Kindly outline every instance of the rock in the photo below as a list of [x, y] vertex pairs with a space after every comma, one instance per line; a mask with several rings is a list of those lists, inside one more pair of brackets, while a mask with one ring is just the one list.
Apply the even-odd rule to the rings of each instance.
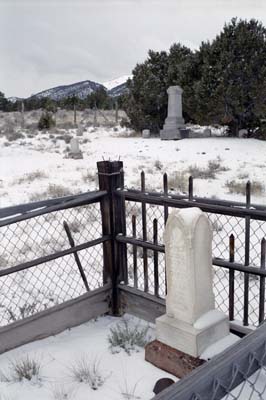
[[153, 390], [154, 393], [157, 394], [161, 392], [168, 387], [174, 383], [175, 383], [173, 379], [167, 378], [160, 378], [156, 383]]

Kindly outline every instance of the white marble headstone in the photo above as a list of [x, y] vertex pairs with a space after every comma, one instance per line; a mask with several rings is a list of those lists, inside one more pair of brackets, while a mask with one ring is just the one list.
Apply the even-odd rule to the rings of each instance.
[[198, 208], [189, 208], [174, 211], [169, 215], [164, 235], [166, 264], [167, 287], [166, 306], [166, 314], [156, 319], [156, 335], [158, 340], [172, 347], [196, 357], [200, 355], [206, 348], [229, 334], [229, 327], [228, 318], [221, 312], [215, 309], [213, 289], [212, 254], [212, 227], [206, 215]]
[[211, 246], [212, 236], [212, 229], [207, 217], [197, 207], [175, 211], [169, 216], [164, 237], [166, 253], [167, 277], [167, 284], [166, 311], [167, 315], [192, 324], [203, 314], [214, 309], [214, 299], [212, 285], [212, 250]]

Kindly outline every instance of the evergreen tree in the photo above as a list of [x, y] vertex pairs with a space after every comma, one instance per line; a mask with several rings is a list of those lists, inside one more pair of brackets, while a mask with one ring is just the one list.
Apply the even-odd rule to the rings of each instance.
[[150, 50], [146, 61], [142, 64], [138, 64], [133, 71], [133, 79], [128, 81], [128, 86], [129, 92], [125, 97], [124, 103], [126, 112], [131, 122], [131, 126], [137, 130], [141, 130], [145, 128], [152, 130], [150, 131], [158, 132], [162, 126], [167, 113], [167, 82], [168, 56], [166, 52], [157, 52]]
[[9, 103], [7, 99], [5, 97], [4, 92], [3, 94], [0, 90], [0, 110], [3, 111], [7, 111], [8, 103]]
[[259, 21], [253, 20], [247, 21], [234, 18], [230, 23], [225, 25], [223, 30], [212, 43], [207, 42], [202, 44], [199, 52], [199, 70], [201, 77], [196, 87], [197, 111], [197, 118], [199, 122], [209, 123], [218, 122], [222, 122], [230, 126], [233, 135], [237, 135], [239, 129], [244, 128], [248, 128], [252, 130], [259, 125], [260, 118], [265, 115], [266, 107], [266, 67], [265, 63], [266, 55], [266, 30]]

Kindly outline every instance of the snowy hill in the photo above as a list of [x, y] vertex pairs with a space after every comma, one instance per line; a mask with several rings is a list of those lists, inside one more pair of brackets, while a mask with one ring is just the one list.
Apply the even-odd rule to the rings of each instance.
[[13, 103], [16, 103], [14, 102], [25, 100], [23, 98], [15, 97], [10, 97], [8, 98], [7, 99], [7, 100]]
[[54, 100], [60, 100], [64, 98], [69, 97], [74, 95], [82, 99], [86, 98], [87, 96], [101, 87], [105, 87], [102, 84], [87, 80], [68, 85], [64, 85], [48, 89], [38, 93], [30, 97], [35, 97], [39, 98], [48, 97]]
[[109, 91], [111, 91], [116, 88], [120, 86], [125, 84], [129, 78], [130, 79], [133, 76], [131, 75], [124, 75], [120, 77], [103, 83], [101, 84]]
[[131, 77], [125, 74], [124, 76], [104, 83], [103, 84], [88, 80], [75, 83], [68, 85], [63, 85], [48, 89], [40, 92], [30, 97], [39, 99], [41, 98], [48, 97], [54, 100], [60, 100], [74, 95], [82, 99], [86, 98], [90, 94], [100, 88], [105, 88], [110, 96], [116, 97], [124, 93], [126, 89], [126, 80]]

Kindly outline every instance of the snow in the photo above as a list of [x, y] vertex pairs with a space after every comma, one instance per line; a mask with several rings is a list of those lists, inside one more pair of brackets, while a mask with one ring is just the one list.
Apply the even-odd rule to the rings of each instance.
[[[84, 182], [81, 176], [88, 171], [96, 171], [96, 162], [102, 159], [120, 159], [124, 161], [125, 181], [128, 187], [140, 187], [140, 173], [142, 169], [146, 172], [147, 187], [162, 191], [162, 176], [165, 171], [170, 177], [177, 173], [184, 173], [188, 177], [188, 166], [194, 166], [206, 168], [209, 161], [220, 159], [221, 165], [229, 169], [216, 173], [216, 179], [194, 179], [194, 195], [244, 201], [245, 195], [229, 193], [225, 181], [238, 180], [244, 183], [247, 179], [259, 181], [263, 184], [266, 171], [266, 142], [250, 139], [226, 138], [184, 139], [180, 141], [162, 141], [158, 138], [143, 139], [139, 137], [132, 137], [129, 131], [119, 127], [117, 132], [112, 129], [102, 128], [97, 129], [89, 128], [80, 141], [80, 147], [83, 152], [84, 159], [79, 161], [64, 158], [67, 145], [63, 140], [56, 140], [55, 144], [49, 135], [41, 134], [34, 138], [21, 139], [13, 142], [7, 147], [5, 138], [0, 138], [0, 207], [8, 205], [27, 202], [30, 195], [38, 190], [46, 188], [49, 183], [63, 184], [80, 192], [95, 188], [95, 182], [90, 181]], [[24, 175], [37, 170], [43, 170], [49, 178], [17, 185], [15, 181]], [[260, 194], [252, 196], [252, 200], [261, 204], [266, 204], [265, 191]], [[161, 169], [155, 166], [157, 159], [162, 165]], [[68, 133], [75, 135], [75, 131], [73, 130]], [[249, 178], [237, 178], [241, 175]], [[84, 139], [89, 140], [86, 144]]]
[[132, 75], [123, 75], [123, 76], [107, 81], [102, 83], [103, 86], [108, 90], [110, 90], [116, 87], [125, 83], [128, 79], [132, 78]]
[[224, 319], [224, 314], [217, 310], [210, 310], [204, 314], [195, 321], [193, 325], [195, 329], [201, 330], [202, 329], [206, 329], [210, 326], [215, 324]]
[[[248, 179], [258, 181], [263, 184], [266, 170], [266, 142], [250, 139], [218, 137], [195, 139], [185, 139], [177, 142], [169, 141], [162, 141], [158, 138], [143, 139], [134, 133], [124, 128], [89, 128], [79, 139], [84, 158], [81, 160], [65, 159], [67, 144], [62, 141], [41, 132], [33, 138], [26, 137], [9, 143], [4, 137], [0, 137], [0, 207], [14, 205], [28, 202], [34, 194], [44, 192], [50, 184], [63, 185], [74, 193], [97, 189], [97, 184], [93, 178], [96, 172], [96, 162], [102, 159], [120, 159], [124, 161], [125, 179], [126, 186], [140, 188], [140, 173], [143, 169], [146, 173], [147, 189], [161, 191], [163, 187], [162, 173], [166, 172], [171, 177], [177, 173], [189, 177], [188, 169], [191, 165], [207, 169], [209, 161], [219, 160], [224, 170], [217, 172], [215, 179], [194, 179], [194, 195], [241, 201], [245, 201], [245, 196], [229, 192], [225, 182], [233, 180], [244, 182]], [[121, 393], [127, 383], [132, 389], [136, 383], [136, 398], [145, 399], [152, 397], [152, 389], [156, 380], [169, 375], [145, 362], [143, 350], [130, 356], [122, 352], [113, 355], [109, 350], [106, 336], [110, 328], [117, 320], [111, 317], [104, 317], [64, 332], [59, 335], [21, 347], [0, 356], [0, 370], [5, 369], [10, 360], [25, 354], [36, 354], [42, 362], [42, 379], [40, 383], [33, 385], [27, 382], [10, 384], [0, 383], [0, 394], [9, 398], [24, 400], [53, 398], [53, 386], [60, 384], [73, 389], [77, 400], [94, 399], [123, 399]], [[107, 379], [103, 387], [93, 392], [87, 385], [74, 383], [70, 377], [69, 366], [74, 359], [87, 353], [92, 358], [98, 356]], [[217, 231], [214, 231], [214, 256], [228, 259], [228, 242], [221, 243], [221, 236], [227, 238], [232, 229], [230, 219], [222, 215]], [[215, 267], [215, 294], [219, 308], [226, 312], [227, 303], [219, 298], [228, 286], [228, 278], [224, 269]], [[251, 236], [251, 260], [259, 265], [259, 239], [266, 231], [264, 222], [251, 221], [251, 230], [257, 234]], [[250, 279], [250, 286], [252, 294], [249, 302], [250, 322], [256, 323], [259, 293], [259, 281]], [[237, 337], [230, 335], [204, 351], [201, 357], [208, 359], [237, 341]], [[235, 315], [237, 320], [242, 318], [243, 305], [241, 300], [243, 293], [243, 280], [240, 273], [236, 273], [236, 282]], [[244, 249], [239, 245], [244, 235], [243, 227], [244, 221], [239, 220], [234, 229], [236, 237], [236, 262], [242, 262]], [[7, 282], [6, 288], [11, 287], [20, 296], [18, 289], [25, 292], [22, 280], [17, 275], [17, 282]], [[152, 217], [162, 217], [157, 208], [147, 207], [147, 223], [152, 222]], [[266, 205], [265, 191], [251, 197], [253, 202]], [[46, 173], [44, 177], [37, 179], [27, 179], [28, 175], [38, 170]], [[197, 321], [198, 326], [205, 326], [209, 320], [210, 315], [206, 315]], [[33, 247], [22, 256], [31, 259], [35, 250]], [[14, 259], [22, 254], [20, 246], [11, 254]], [[1, 303], [5, 304], [5, 298], [13, 293], [3, 293]], [[51, 272], [54, 267], [57, 273], [59, 268], [56, 264], [52, 268], [45, 266]], [[67, 131], [75, 137], [76, 129]], [[141, 272], [139, 278], [139, 288], [142, 289]], [[35, 245], [41, 249], [43, 244], [36, 241]], [[129, 236], [131, 216], [128, 216]], [[188, 190], [174, 188], [181, 193]], [[153, 267], [148, 258], [149, 270]], [[36, 285], [36, 290], [40, 292], [40, 285]], [[96, 273], [101, 274], [98, 264]], [[220, 135], [221, 131], [217, 130], [216, 135]], [[65, 245], [59, 240], [58, 245]], [[153, 283], [149, 282], [150, 291]], [[52, 275], [54, 286], [56, 281]], [[128, 282], [132, 284], [132, 276]], [[67, 268], [64, 273], [68, 274]]]
[[[0, 372], [7, 372], [10, 361], [18, 360], [26, 356], [39, 360], [41, 364], [40, 380], [34, 383], [27, 381], [12, 383], [0, 382], [0, 391], [1, 395], [11, 399], [28, 400], [42, 400], [55, 399], [53, 392], [55, 387], [59, 388], [63, 387], [74, 394], [73, 399], [78, 400], [106, 400], [133, 399], [147, 400], [153, 397], [153, 388], [157, 380], [163, 377], [167, 377], [177, 380], [173, 376], [155, 367], [144, 360], [144, 349], [134, 352], [129, 356], [124, 351], [114, 354], [110, 351], [107, 337], [111, 327], [116, 325], [120, 318], [106, 316], [88, 322], [78, 327], [67, 330], [58, 335], [28, 344], [0, 355]], [[75, 382], [71, 375], [71, 366], [82, 357], [92, 361], [97, 359], [102, 377], [106, 379], [104, 385], [97, 390], [92, 390], [88, 384]], [[127, 390], [133, 392], [136, 385], [135, 393], [130, 397], [122, 396]], [[139, 324], [139, 320], [130, 316], [126, 316], [133, 324]], [[150, 324], [150, 331], [154, 336], [154, 326]], [[59, 400], [69, 399], [72, 397], [60, 397]], [[142, 325], [147, 325], [145, 321], [141, 321]]]
[[200, 358], [204, 360], [209, 360], [229, 347], [233, 345], [239, 341], [240, 339], [239, 337], [233, 334], [230, 334], [226, 336], [205, 349], [203, 353], [201, 354]]

